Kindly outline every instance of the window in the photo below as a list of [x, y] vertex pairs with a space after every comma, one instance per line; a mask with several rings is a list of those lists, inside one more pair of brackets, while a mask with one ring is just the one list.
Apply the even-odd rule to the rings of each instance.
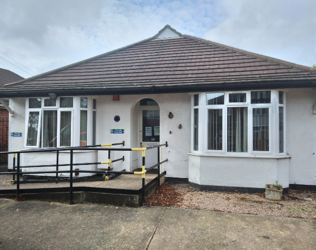
[[279, 91], [279, 153], [284, 153], [284, 93], [285, 92]]
[[47, 98], [30, 98], [27, 100], [28, 104], [27, 116], [28, 118], [27, 123], [27, 127], [26, 146], [33, 147], [50, 147], [67, 146], [71, 146], [72, 135], [73, 103], [73, 97], [61, 97], [54, 100]]
[[[284, 92], [275, 90], [269, 91], [247, 91], [228, 93], [199, 93], [200, 105], [196, 106], [196, 95], [192, 97], [192, 104], [193, 130], [192, 128], [193, 138], [192, 149], [195, 151], [210, 153], [224, 153], [236, 155], [249, 154], [277, 154], [285, 152], [284, 145], [284, 137], [285, 97]], [[198, 151], [196, 139], [199, 132], [206, 135], [199, 138], [203, 139], [202, 146]], [[199, 112], [205, 113], [205, 117], [198, 117]], [[277, 110], [277, 112], [272, 112], [272, 110]], [[277, 137], [271, 135], [279, 135]], [[276, 102], [272, 100], [279, 100]]]
[[87, 100], [89, 100], [86, 98], [81, 98], [80, 101], [80, 108], [81, 106], [80, 113], [80, 146], [86, 146], [87, 144], [87, 125], [88, 119], [87, 114], [88, 114], [87, 110], [88, 106]]
[[199, 102], [199, 95], [197, 94], [193, 96], [193, 102], [194, 110], [193, 108], [194, 116], [193, 120], [194, 126], [193, 143], [194, 143], [193, 150], [197, 151], [198, 149], [198, 145], [199, 141], [198, 139], [199, 121], [199, 108], [198, 110]]
[[30, 98], [26, 99], [26, 120], [25, 135], [26, 133], [25, 144], [26, 147], [53, 147], [84, 146], [94, 144], [96, 143], [97, 100], [90, 97], [58, 97], [54, 100], [47, 97], [42, 97], [40, 98]]
[[96, 99], [93, 99], [93, 129], [92, 136], [93, 134], [92, 143], [94, 145], [96, 145]]

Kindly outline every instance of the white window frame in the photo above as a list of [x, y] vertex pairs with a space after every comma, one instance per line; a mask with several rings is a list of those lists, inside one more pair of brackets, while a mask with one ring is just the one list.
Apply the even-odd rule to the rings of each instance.
[[[29, 98], [26, 99], [26, 118], [25, 135], [25, 140], [24, 144], [26, 148], [50, 148], [48, 147], [43, 147], [43, 127], [44, 121], [43, 117], [44, 111], [57, 111], [57, 144], [56, 142], [57, 147], [60, 147], [60, 122], [61, 112], [71, 112], [71, 133], [70, 146], [74, 146], [74, 103], [72, 108], [67, 107], [63, 108], [65, 107], [60, 108], [60, 98], [59, 96], [56, 100], [56, 106], [44, 107], [44, 100], [50, 98], [42, 97], [41, 98], [41, 108], [29, 108]], [[39, 129], [37, 138], [37, 142], [36, 146], [28, 146], [27, 144], [28, 132], [28, 125], [29, 113], [32, 112], [39, 112], [39, 125], [40, 129]], [[75, 97], [69, 96], [60, 96], [63, 97], [71, 97], [75, 100]]]
[[[199, 106], [194, 106], [194, 95], [198, 93], [191, 93], [191, 124], [192, 128], [191, 137], [191, 152], [199, 153], [208, 155], [229, 156], [247, 157], [250, 156], [281, 156], [286, 155], [286, 108], [286, 94], [284, 90], [280, 90], [283, 91], [283, 95], [284, 103], [279, 105], [279, 90], [252, 90], [247, 91], [230, 91], [228, 92], [222, 91], [199, 93]], [[228, 108], [233, 108], [236, 107], [248, 107], [248, 114], [247, 148], [247, 152], [227, 152], [227, 116]], [[269, 151], [257, 151], [253, 150], [253, 109], [258, 108], [269, 108]], [[222, 109], [222, 125], [223, 123], [222, 132], [222, 142], [223, 140], [222, 150], [212, 150], [208, 149], [208, 110], [212, 109]], [[257, 103], [251, 104], [251, 91], [271, 91], [270, 103]], [[284, 117], [283, 116], [284, 122], [284, 136], [283, 134], [284, 142], [284, 152], [279, 154], [279, 106], [283, 107]], [[194, 151], [194, 109], [199, 108], [199, 151]], [[209, 93], [224, 93], [224, 104], [216, 105], [208, 105], [206, 95]], [[246, 93], [246, 102], [232, 103], [229, 102], [229, 94], [238, 94], [241, 93]]]
[[[40, 140], [40, 133], [42, 129], [41, 128], [42, 124], [41, 123], [42, 119], [41, 117], [42, 113], [40, 108], [31, 108], [33, 109], [28, 109], [26, 113], [26, 118], [25, 135], [25, 147], [32, 148], [39, 148]], [[39, 112], [39, 116], [38, 127], [39, 128], [37, 132], [37, 139], [36, 146], [27, 146], [28, 133], [28, 129], [29, 115], [31, 112]], [[28, 106], [28, 101], [27, 103], [27, 108]]]

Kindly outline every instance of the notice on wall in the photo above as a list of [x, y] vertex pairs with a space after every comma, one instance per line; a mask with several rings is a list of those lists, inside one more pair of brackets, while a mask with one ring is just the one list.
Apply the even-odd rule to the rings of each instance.
[[110, 129], [110, 133], [113, 134], [124, 134], [124, 129]]
[[145, 135], [148, 136], [152, 136], [152, 127], [145, 127]]
[[154, 126], [154, 136], [159, 136], [160, 134], [160, 126]]
[[11, 137], [22, 137], [22, 132], [11, 132]]

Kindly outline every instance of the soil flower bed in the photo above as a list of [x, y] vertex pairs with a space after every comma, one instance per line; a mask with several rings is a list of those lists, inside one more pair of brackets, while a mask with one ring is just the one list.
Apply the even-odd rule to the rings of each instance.
[[273, 201], [265, 199], [265, 193], [249, 194], [218, 192], [200, 191], [193, 188], [186, 184], [175, 184], [165, 183], [160, 190], [156, 190], [155, 194], [146, 201], [146, 206], [163, 206], [215, 211], [247, 214], [276, 216], [311, 219], [316, 219], [316, 193], [308, 191], [298, 191], [290, 190], [289, 193], [283, 196], [281, 201]]

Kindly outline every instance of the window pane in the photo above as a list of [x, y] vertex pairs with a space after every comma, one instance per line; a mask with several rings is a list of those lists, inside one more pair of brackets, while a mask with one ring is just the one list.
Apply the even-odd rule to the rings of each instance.
[[194, 106], [199, 106], [199, 95], [197, 94], [195, 95], [194, 96]]
[[261, 108], [259, 109], [253, 109], [253, 150], [256, 151], [269, 151], [269, 109], [267, 108]]
[[73, 97], [60, 97], [60, 107], [63, 108], [72, 108], [73, 106]]
[[96, 99], [93, 99], [93, 109], [96, 109]]
[[279, 151], [280, 153], [284, 153], [284, 109], [283, 107], [279, 107]]
[[199, 130], [199, 111], [198, 109], [194, 109], [194, 150], [198, 150], [198, 140], [199, 132], [198, 134]]
[[279, 91], [279, 104], [284, 104], [284, 92], [283, 91]]
[[71, 146], [71, 112], [69, 111], [65, 112], [60, 112], [60, 146]]
[[233, 103], [237, 103], [246, 102], [246, 93], [241, 93], [239, 94], [229, 94], [229, 102]]
[[28, 124], [27, 140], [26, 145], [29, 146], [37, 146], [37, 140], [39, 125], [39, 112], [31, 112], [29, 113]]
[[29, 98], [29, 108], [41, 108], [41, 98]]
[[158, 103], [155, 101], [151, 99], [147, 98], [148, 99], [142, 99], [140, 102], [140, 106], [158, 106]]
[[230, 152], [246, 152], [248, 151], [247, 146], [247, 130], [248, 132], [247, 124], [248, 126], [247, 120], [248, 108], [246, 107], [237, 107], [235, 108], [228, 108], [227, 111], [227, 151]]
[[208, 149], [211, 150], [222, 150], [222, 120], [223, 122], [222, 115], [222, 109], [215, 109], [213, 110], [208, 110]]
[[271, 91], [255, 91], [251, 92], [251, 102], [252, 104], [259, 103], [270, 103], [271, 101]]
[[160, 111], [158, 110], [143, 110], [143, 114], [142, 121], [143, 122], [142, 127], [142, 140], [145, 142], [154, 141], [159, 142], [160, 140], [160, 118], [159, 120], [160, 114], [159, 116]]
[[92, 144], [95, 145], [96, 143], [96, 111], [93, 111], [93, 140]]
[[207, 101], [207, 105], [219, 105], [224, 104], [224, 93], [208, 93], [210, 94], [206, 94]]
[[43, 147], [56, 147], [57, 145], [57, 112], [56, 110], [54, 111], [44, 111], [43, 123]]
[[51, 106], [55, 107], [56, 105], [56, 100], [50, 99], [44, 99], [44, 106], [47, 107], [51, 107]]
[[85, 110], [81, 110], [80, 115], [80, 146], [86, 146], [87, 144], [87, 111]]
[[87, 100], [89, 99], [85, 98], [81, 98], [80, 101], [80, 107], [83, 108], [87, 108]]

